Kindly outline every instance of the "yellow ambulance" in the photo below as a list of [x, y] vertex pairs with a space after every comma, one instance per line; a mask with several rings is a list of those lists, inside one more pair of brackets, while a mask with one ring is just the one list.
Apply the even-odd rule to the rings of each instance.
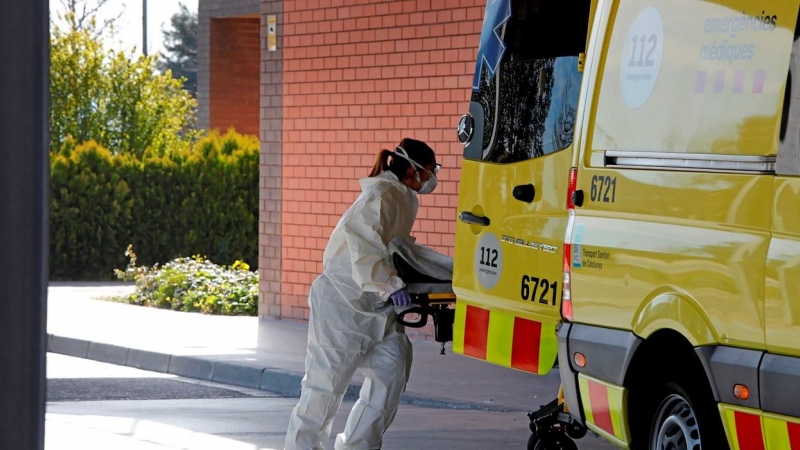
[[[458, 124], [458, 136], [464, 147], [456, 237], [454, 288], [458, 297], [453, 346], [457, 353], [516, 369], [545, 375], [558, 362], [567, 408], [575, 420], [621, 448], [664, 450], [685, 449], [800, 450], [800, 82], [800, 48], [797, 0], [488, 0], [468, 111]], [[566, 444], [541, 445], [534, 442], [530, 449], [573, 448]]]

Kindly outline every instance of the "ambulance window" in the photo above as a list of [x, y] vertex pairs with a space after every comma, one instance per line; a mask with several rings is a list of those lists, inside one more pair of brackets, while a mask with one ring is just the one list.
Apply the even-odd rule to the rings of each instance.
[[800, 14], [795, 31], [786, 85], [779, 137], [780, 139], [777, 161], [776, 173], [783, 175], [800, 175], [800, 86], [794, 86], [800, 79], [800, 25]]
[[585, 49], [591, 0], [568, 1], [512, 0], [511, 5], [511, 16], [501, 29], [505, 50], [495, 76], [489, 76], [489, 72], [483, 67], [479, 92], [473, 94], [473, 101], [481, 103], [485, 112], [484, 139], [484, 160], [501, 163], [513, 163], [546, 155], [565, 149], [572, 144], [581, 77], [578, 67], [578, 57]]

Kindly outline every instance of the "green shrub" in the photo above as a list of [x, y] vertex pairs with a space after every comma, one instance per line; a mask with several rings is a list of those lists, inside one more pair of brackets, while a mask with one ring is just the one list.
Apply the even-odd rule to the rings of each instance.
[[164, 263], [181, 256], [201, 253], [222, 264], [230, 264], [240, 259], [256, 269], [258, 252], [259, 143], [255, 137], [241, 136], [230, 130], [224, 137], [214, 132], [199, 140], [191, 150], [173, 152], [166, 156], [146, 155], [140, 158], [128, 152], [113, 153], [92, 141], [78, 145], [68, 142], [59, 153], [51, 154], [51, 215], [50, 220], [51, 246], [50, 267], [52, 280], [113, 280], [113, 269], [126, 265], [125, 256], [120, 250], [132, 244], [140, 251], [145, 265]]
[[219, 266], [200, 256], [178, 258], [161, 266], [157, 265], [150, 268], [137, 266], [137, 257], [130, 245], [125, 253], [130, 259], [126, 271], [115, 270], [117, 277], [123, 280], [136, 282], [136, 291], [125, 299], [128, 303], [191, 312], [197, 311], [208, 314], [229, 315], [246, 315], [255, 316], [258, 312], [258, 278], [256, 273], [249, 270], [249, 265], [239, 260], [229, 267]]

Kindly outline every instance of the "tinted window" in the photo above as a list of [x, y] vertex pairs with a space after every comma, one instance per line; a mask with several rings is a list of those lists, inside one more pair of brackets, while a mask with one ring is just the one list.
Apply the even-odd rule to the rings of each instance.
[[549, 2], [540, 7], [537, 1], [519, 0], [512, 3], [512, 16], [502, 28], [505, 51], [495, 74], [491, 75], [486, 66], [481, 66], [480, 88], [473, 95], [472, 100], [481, 104], [484, 110], [483, 157], [487, 161], [505, 163], [517, 162], [549, 154], [569, 147], [573, 140], [575, 117], [582, 74], [578, 70], [578, 55], [584, 51], [590, 2]]
[[570, 146], [573, 138], [575, 115], [580, 84], [580, 74], [577, 70], [577, 57], [562, 57], [514, 62], [505, 64], [500, 74], [500, 94], [497, 109], [498, 116], [497, 131], [494, 144], [485, 159], [489, 161], [511, 163], [546, 155]]

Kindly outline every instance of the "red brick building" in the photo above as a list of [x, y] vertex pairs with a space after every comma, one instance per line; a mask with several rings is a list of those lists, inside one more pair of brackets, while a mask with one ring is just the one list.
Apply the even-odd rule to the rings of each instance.
[[[436, 194], [422, 197], [415, 233], [420, 242], [452, 255], [453, 248], [461, 147], [456, 138], [455, 125], [467, 108], [485, 0], [199, 0], [199, 91], [201, 127], [225, 129], [233, 125], [239, 132], [258, 133], [261, 141], [260, 270], [261, 284], [260, 315], [289, 319], [307, 319], [306, 298], [310, 284], [321, 270], [322, 253], [332, 228], [360, 191], [357, 179], [365, 177], [379, 148], [392, 149], [404, 136], [424, 140], [434, 148], [443, 167]], [[275, 51], [269, 50], [269, 16], [275, 16]]]

